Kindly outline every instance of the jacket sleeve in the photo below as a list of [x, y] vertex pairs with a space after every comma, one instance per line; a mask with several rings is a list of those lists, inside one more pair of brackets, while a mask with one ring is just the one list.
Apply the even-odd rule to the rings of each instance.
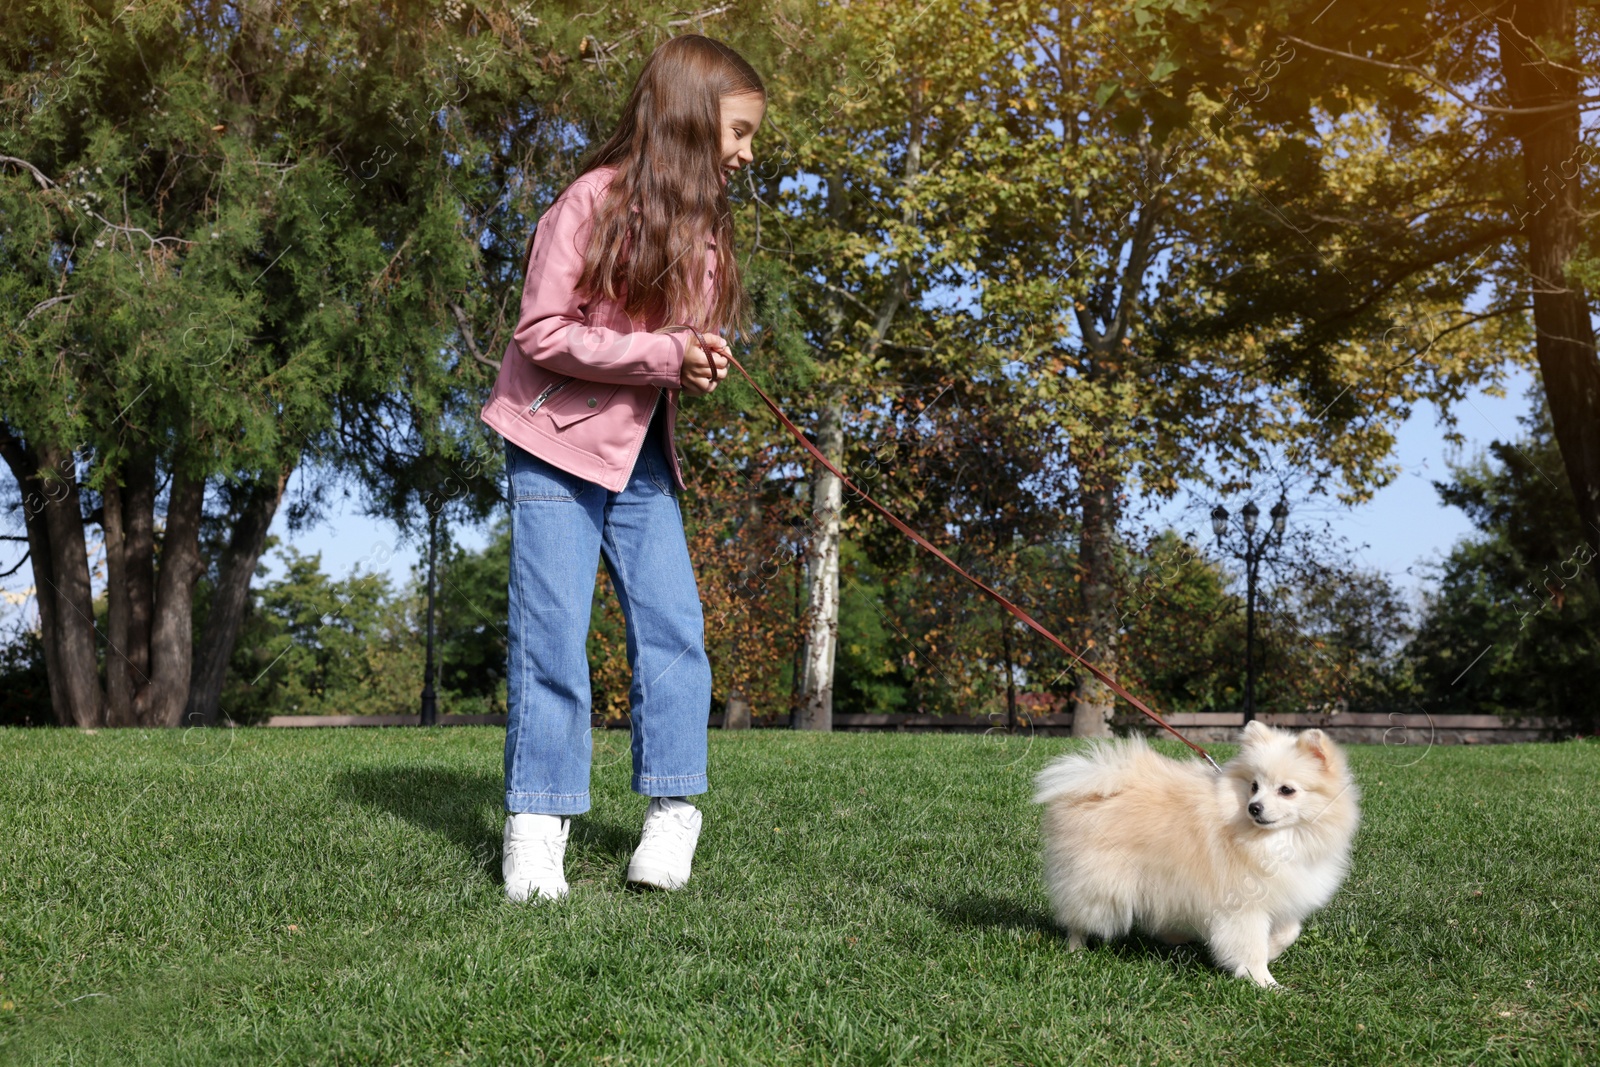
[[[657, 335], [642, 329], [619, 330], [591, 321], [577, 286], [598, 195], [595, 182], [580, 180], [573, 183], [542, 216], [537, 224], [513, 341], [520, 353], [534, 363], [560, 374], [591, 381], [679, 388], [687, 335], [681, 331]], [[601, 298], [587, 298], [591, 306]]]

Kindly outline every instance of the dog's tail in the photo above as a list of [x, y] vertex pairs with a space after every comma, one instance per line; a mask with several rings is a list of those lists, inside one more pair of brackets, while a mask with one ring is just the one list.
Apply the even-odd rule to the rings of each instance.
[[1150, 751], [1143, 737], [1136, 735], [1129, 738], [1092, 742], [1084, 752], [1065, 755], [1046, 765], [1035, 777], [1034, 803], [1043, 804], [1061, 796], [1080, 797], [1111, 795], [1119, 790], [1120, 783], [1126, 781], [1126, 772], [1131, 764]]

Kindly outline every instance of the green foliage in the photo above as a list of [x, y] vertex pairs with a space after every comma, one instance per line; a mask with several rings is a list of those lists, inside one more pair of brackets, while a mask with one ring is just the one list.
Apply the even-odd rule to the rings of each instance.
[[[441, 549], [436, 584], [436, 645], [440, 673], [437, 685], [457, 698], [477, 698], [489, 704], [500, 701], [493, 711], [504, 712], [503, 698], [508, 636], [508, 584], [510, 561], [510, 521], [503, 513], [489, 530], [488, 544], [480, 551], [470, 551], [453, 544]], [[413, 569], [413, 584], [425, 590], [426, 558]]]
[[[9, 8], [0, 25], [0, 47], [19, 79], [7, 98], [8, 153], [38, 168], [49, 187], [20, 165], [0, 171], [0, 213], [17, 222], [0, 245], [0, 302], [12, 308], [7, 341], [20, 356], [4, 362], [4, 417], [28, 437], [96, 447], [93, 484], [114, 475], [126, 454], [171, 437], [199, 470], [276, 469], [336, 424], [336, 399], [367, 405], [404, 383], [424, 411], [435, 404], [422, 384], [449, 332], [439, 297], [465, 286], [478, 252], [464, 223], [449, 156], [472, 153], [458, 128], [432, 120], [441, 90], [461, 77], [446, 35], [429, 35], [413, 16], [394, 21], [341, 12], [323, 20], [305, 7], [222, 9], [158, 0], [104, 16], [80, 4], [51, 3]], [[24, 314], [53, 298], [64, 298], [19, 326]]]
[[[235, 721], [252, 723], [274, 714], [415, 714], [419, 707], [425, 665], [426, 546], [404, 589], [394, 590], [384, 573], [359, 571], [341, 580], [322, 571], [319, 554], [308, 557], [285, 545], [277, 553], [285, 574], [255, 586], [224, 694], [223, 711]], [[505, 714], [511, 524], [504, 518], [490, 527], [484, 548], [472, 551], [448, 542], [439, 549], [435, 615], [436, 692], [441, 714]], [[602, 567], [597, 576], [588, 643], [595, 711], [626, 711], [629, 687], [622, 616]]]
[[[1218, 220], [1193, 279], [1211, 295], [1205, 306], [1180, 308], [1167, 322], [1162, 341], [1176, 351], [1184, 341], [1227, 345], [1264, 336], [1273, 377], [1297, 377], [1306, 409], [1342, 432], [1379, 433], [1384, 418], [1404, 415], [1419, 396], [1434, 399], [1453, 428], [1453, 409], [1473, 384], [1498, 379], [1501, 363], [1533, 360], [1524, 218], [1545, 196], [1526, 175], [1515, 119], [1507, 111], [1502, 56], [1538, 54], [1506, 43], [1521, 31], [1473, 6], [1438, 0], [1347, 0], [1334, 4], [1293, 0], [1228, 0], [1235, 17], [1221, 20], [1216, 3], [1147, 0], [1160, 17], [1147, 34], [1181, 70], [1160, 96], [1186, 120], [1173, 134], [1170, 157], [1176, 165], [1222, 146], [1261, 146], [1249, 161], [1250, 193]], [[1544, 40], [1566, 68], [1592, 69], [1596, 40], [1591, 5], [1578, 5], [1578, 43]], [[1593, 271], [1592, 227], [1584, 230], [1569, 266], [1581, 278]], [[1204, 136], [1195, 127], [1218, 113], [1228, 121]], [[1593, 209], [1594, 182], [1582, 182], [1581, 208]], [[1564, 125], [1525, 115], [1551, 132]]]
[[[840, 712], [922, 711], [937, 714], [981, 714], [1005, 707], [1004, 647], [1000, 627], [1009, 626], [1019, 692], [1069, 696], [1081, 668], [1020, 621], [957, 577], [931, 581], [917, 571], [875, 569], [857, 544], [847, 538], [842, 551], [840, 638], [835, 671], [835, 703]], [[1307, 543], [1283, 555], [1297, 562], [1265, 577], [1256, 607], [1257, 710], [1267, 712], [1391, 710], [1412, 698], [1402, 647], [1410, 632], [1401, 594], [1380, 574], [1339, 565], [1330, 548]], [[1158, 532], [1135, 552], [1125, 552], [1119, 568], [1119, 643], [1124, 685], [1162, 713], [1238, 711], [1244, 705], [1246, 620], [1242, 581], [1219, 562], [1208, 546], [1192, 544], [1170, 529]], [[1019, 606], [1070, 643], [1071, 618], [1059, 609], [1071, 593], [1040, 599], [1018, 593], [1075, 568], [1075, 554], [1059, 545], [1039, 544], [1017, 553], [1001, 584]], [[1118, 724], [1133, 727], [1147, 720], [1123, 703]]]
[[[1009, 556], [1007, 525], [1051, 516], [1020, 490], [1030, 475], [1066, 493], [1075, 481], [1043, 463], [1066, 439], [1079, 468], [1156, 497], [1218, 466], [1245, 479], [1273, 449], [1361, 494], [1385, 480], [1391, 429], [1420, 395], [1449, 401], [1514, 353], [1515, 328], [1460, 322], [1461, 299], [1505, 271], [1503, 220], [1479, 188], [1504, 185], [1512, 157], [1498, 147], [1458, 174], [1473, 118], [1370, 72], [1346, 100], [1303, 52], [1251, 107], [1261, 135], [1235, 125], [1237, 81], [1277, 52], [1264, 24], [1297, 16], [1291, 5], [1151, 0], [1100, 11], [942, 2], [926, 5], [742, 4], [700, 27], [735, 44], [769, 75], [771, 123], [748, 184], [733, 191], [759, 325], [745, 363], [801, 420], [842, 389], [853, 442], [880, 442], [942, 386], [989, 384], [944, 433], [968, 451], [884, 475], [929, 534], [957, 523], [963, 560], [1066, 636], [1074, 559], [1035, 527]], [[42, 0], [0, 15], [0, 104], [8, 134], [0, 177], [0, 295], [8, 357], [0, 363], [0, 417], [21, 436], [89, 446], [91, 484], [117, 479], [130, 453], [158, 452], [163, 476], [187, 462], [222, 481], [314, 462], [321, 475], [354, 470], [374, 512], [405, 526], [432, 514], [487, 513], [498, 460], [475, 418], [491, 373], [474, 355], [500, 358], [520, 291], [522, 242], [586, 143], [611, 122], [633, 72], [675, 13], [652, 3], [534, 9], [520, 4], [210, 6], [167, 0], [121, 7]], [[974, 710], [1002, 687], [1002, 626], [1012, 626], [1014, 662], [1037, 682], [1072, 680], [1071, 665], [935, 561], [862, 530], [846, 561], [861, 595], [843, 594], [836, 695], [842, 710]], [[297, 558], [291, 576], [259, 591], [223, 709], [239, 719], [296, 710], [411, 710], [420, 685], [421, 629], [413, 592], [363, 591]], [[1126, 555], [1122, 623], [1127, 668], [1163, 708], [1214, 709], [1238, 701], [1242, 612], [1215, 565], [1194, 558], [1167, 576], [1171, 537]], [[1382, 693], [1394, 598], [1366, 578], [1343, 576], [1302, 585], [1262, 619], [1273, 699], [1305, 703]], [[443, 549], [438, 654], [445, 688], [491, 709], [504, 682], [506, 542], [501, 528], [484, 554]], [[707, 478], [739, 468], [783, 433], [738, 378], [685, 410], [683, 453]], [[591, 646], [613, 702], [622, 625], [600, 577]], [[705, 494], [705, 523], [734, 530], [741, 500], [724, 507]], [[978, 290], [983, 316], [939, 306], [941, 292]], [[1334, 225], [1364, 205], [1377, 211], [1361, 229]], [[1450, 37], [1416, 19], [1392, 35]], [[1313, 102], [1339, 123], [1307, 132]], [[1472, 205], [1459, 212], [1411, 209], [1434, 201]], [[1510, 285], [1494, 312], [1516, 321]], [[1322, 23], [1359, 23], [1341, 4]], [[355, 633], [376, 635], [363, 660]]]
[[385, 573], [361, 570], [339, 580], [322, 572], [320, 552], [307, 557], [288, 544], [278, 553], [285, 574], [256, 586], [235, 651], [221, 706], [224, 715], [239, 722], [261, 722], [271, 715], [344, 715], [413, 714], [417, 709], [422, 680], [422, 647], [415, 638], [420, 620], [414, 589], [397, 595]]
[[[506, 189], [535, 190], [547, 177], [536, 145], [551, 124], [545, 103], [561, 91], [538, 18], [420, 5], [200, 4], [174, 0], [114, 6], [49, 0], [6, 7], [0, 18], [0, 120], [8, 132], [1, 166], [0, 317], [0, 436], [16, 478], [28, 483], [41, 449], [73, 449], [84, 462], [86, 515], [112, 487], [209, 479], [208, 500], [237, 503], [242, 485], [278, 483], [303, 462], [313, 469], [309, 512], [342, 472], [360, 471], [359, 484], [382, 495], [373, 512], [409, 519], [417, 497], [465, 474], [456, 458], [485, 436], [476, 415], [487, 387], [486, 367], [467, 356], [453, 308], [524, 240], [490, 238], [531, 201]], [[126, 716], [176, 721], [190, 651], [157, 644]], [[73, 603], [45, 639], [73, 651], [66, 675], [91, 675], [81, 650], [105, 640], [62, 641], [63, 632], [88, 620], [88, 605]], [[131, 607], [126, 616], [187, 624], [187, 588]], [[480, 469], [464, 510], [481, 512], [495, 493]], [[99, 719], [99, 684], [77, 696], [76, 719]], [[206, 515], [202, 527], [231, 529], [236, 510]], [[187, 563], [191, 545], [161, 545], [164, 558]], [[149, 566], [151, 545], [140, 543], [129, 567]], [[147, 525], [156, 493], [140, 495]]]
[[[1258, 712], [1387, 711], [1409, 699], [1407, 666], [1401, 654], [1410, 630], [1403, 598], [1382, 573], [1353, 567], [1339, 559], [1337, 547], [1308, 535], [1288, 541], [1262, 564], [1256, 611], [1256, 708]], [[1243, 707], [1246, 687], [1245, 652], [1247, 629], [1244, 577], [1218, 560], [1213, 547], [1183, 540], [1173, 530], [1162, 530], [1124, 562], [1120, 641], [1127, 685], [1159, 711], [1188, 712], [1237, 711]], [[1134, 709], [1122, 708], [1120, 722], [1137, 725], [1145, 720]]]
[[[1163, 530], [1150, 540], [1144, 551], [1130, 558], [1125, 588], [1120, 600], [1121, 650], [1126, 671], [1121, 681], [1159, 712], [1179, 712], [1232, 710], [1242, 704], [1242, 655], [1245, 627], [1241, 598], [1229, 591], [1230, 576], [1203, 551], [1171, 530]], [[1125, 722], [1145, 721], [1136, 710], [1125, 706], [1120, 709]]]
[[1350, 566], [1347, 562], [1306, 556], [1296, 560], [1288, 572], [1289, 581], [1268, 592], [1266, 617], [1258, 614], [1258, 652], [1266, 684], [1257, 706], [1263, 710], [1291, 712], [1386, 711], [1398, 709], [1410, 701], [1409, 665], [1403, 656], [1404, 644], [1411, 634], [1410, 615], [1403, 596], [1382, 572]]
[[1487, 454], [1452, 468], [1452, 481], [1434, 483], [1443, 501], [1464, 511], [1480, 532], [1458, 543], [1437, 567], [1438, 589], [1427, 598], [1423, 621], [1410, 649], [1423, 699], [1454, 710], [1555, 719], [1575, 730], [1592, 733], [1600, 719], [1595, 696], [1600, 690], [1600, 591], [1595, 560], [1585, 538], [1549, 422], [1548, 406], [1534, 396], [1535, 411], [1521, 420], [1527, 431], [1517, 441], [1491, 443]]
[[834, 671], [834, 710], [838, 713], [886, 714], [916, 710], [906, 705], [915, 677], [906, 655], [912, 645], [891, 612], [896, 590], [892, 577], [886, 581], [855, 542], [847, 538], [841, 539], [839, 628]]
[[0, 726], [39, 726], [56, 724], [50, 698], [43, 646], [38, 631], [20, 629], [10, 639], [0, 644]]

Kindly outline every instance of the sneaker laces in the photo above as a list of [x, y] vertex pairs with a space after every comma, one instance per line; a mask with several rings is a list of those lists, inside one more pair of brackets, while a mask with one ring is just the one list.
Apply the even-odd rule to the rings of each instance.
[[542, 835], [513, 835], [507, 846], [507, 852], [514, 866], [520, 867], [524, 861], [538, 861], [542, 856], [546, 865], [559, 871], [571, 823], [563, 823], [561, 828], [556, 834]]
[[655, 812], [647, 819], [641, 835], [641, 848], [653, 847], [662, 845], [684, 847], [693, 831], [693, 815], [696, 809], [689, 807], [670, 809], [657, 807]]

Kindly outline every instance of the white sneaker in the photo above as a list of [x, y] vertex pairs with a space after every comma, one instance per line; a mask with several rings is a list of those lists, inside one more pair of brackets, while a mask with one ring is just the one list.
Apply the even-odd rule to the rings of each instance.
[[702, 813], [688, 801], [658, 797], [653, 798], [647, 810], [640, 844], [632, 856], [626, 875], [628, 882], [669, 890], [681, 888], [690, 877], [692, 861], [702, 823]]
[[569, 887], [563, 872], [564, 853], [570, 828], [570, 819], [535, 813], [508, 814], [504, 828], [502, 869], [507, 897], [514, 901], [524, 901], [531, 895], [547, 899], [555, 899], [567, 895]]

